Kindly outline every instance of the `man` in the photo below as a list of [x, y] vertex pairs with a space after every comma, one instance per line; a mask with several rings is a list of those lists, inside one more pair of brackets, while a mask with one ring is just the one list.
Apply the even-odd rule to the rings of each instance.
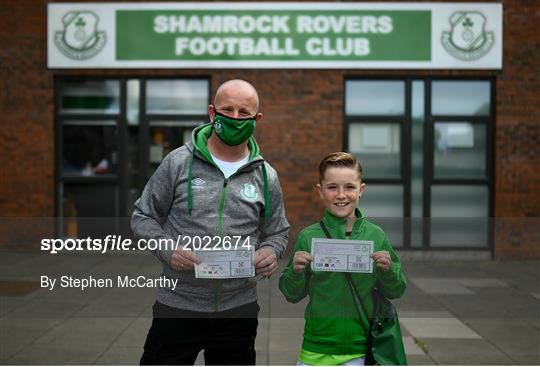
[[211, 123], [196, 128], [192, 135], [192, 141], [168, 154], [148, 182], [141, 196], [136, 202], [131, 226], [136, 237], [148, 239], [181, 239], [179, 249], [161, 248], [153, 252], [163, 264], [163, 277], [179, 279], [176, 289], [160, 288], [153, 310], [154, 318], [145, 343], [141, 364], [164, 364], [193, 365], [199, 352], [204, 349], [205, 364], [254, 365], [258, 307], [256, 300], [256, 282], [247, 278], [224, 279], [204, 279], [195, 277], [194, 264], [201, 262], [185, 244], [199, 242], [204, 235], [219, 239], [225, 236], [241, 236], [243, 244], [255, 246], [256, 250], [253, 262], [257, 275], [267, 277], [274, 273], [288, 240], [289, 225], [285, 217], [281, 189], [275, 170], [263, 160], [256, 142], [252, 136], [256, 124], [264, 117], [259, 111], [259, 99], [254, 87], [244, 80], [230, 80], [220, 86], [208, 110]]

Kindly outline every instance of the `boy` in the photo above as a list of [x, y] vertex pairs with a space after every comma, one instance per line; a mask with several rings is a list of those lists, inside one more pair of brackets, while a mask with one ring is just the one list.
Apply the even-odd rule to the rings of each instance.
[[[293, 250], [293, 255], [288, 265], [281, 275], [279, 286], [281, 291], [289, 302], [296, 303], [308, 295], [310, 300], [305, 312], [305, 324], [303, 344], [299, 356], [298, 365], [364, 365], [364, 357], [367, 350], [367, 339], [363, 330], [370, 330], [369, 322], [365, 315], [360, 316], [356, 310], [353, 297], [346, 281], [345, 273], [320, 271], [312, 271], [310, 267], [313, 257], [310, 253], [312, 238], [327, 238], [319, 223], [315, 223], [302, 230], [299, 234]], [[316, 187], [325, 208], [323, 221], [333, 239], [369, 240], [374, 242], [374, 251], [371, 257], [374, 262], [374, 273], [351, 273], [352, 282], [371, 317], [373, 306], [370, 294], [375, 285], [387, 298], [400, 298], [407, 286], [400, 262], [382, 229], [366, 220], [356, 207], [366, 185], [362, 181], [362, 168], [357, 158], [348, 153], [338, 152], [327, 155], [319, 165], [319, 183]]]

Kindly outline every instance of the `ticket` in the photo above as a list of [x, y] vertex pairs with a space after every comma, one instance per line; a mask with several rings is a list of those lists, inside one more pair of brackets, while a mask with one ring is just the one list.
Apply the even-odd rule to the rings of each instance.
[[201, 264], [195, 264], [195, 274], [196, 278], [212, 278], [216, 279], [239, 278], [247, 278], [255, 276], [255, 269], [253, 264], [254, 254], [254, 249], [252, 246], [251, 250], [241, 249], [243, 250], [194, 250], [195, 255], [201, 260]]
[[312, 238], [311, 253], [314, 259], [311, 265], [312, 270], [317, 271], [351, 272], [368, 273], [373, 273], [373, 261], [371, 257], [374, 246], [374, 241], [358, 240], [344, 240], [321, 238]]

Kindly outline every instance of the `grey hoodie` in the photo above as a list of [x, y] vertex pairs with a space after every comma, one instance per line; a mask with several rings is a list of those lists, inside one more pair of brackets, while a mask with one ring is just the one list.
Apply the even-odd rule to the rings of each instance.
[[[146, 185], [140, 198], [136, 201], [131, 226], [136, 238], [172, 239], [176, 241], [178, 236], [242, 236], [242, 242], [248, 235], [250, 243], [257, 249], [263, 246], [270, 246], [280, 259], [288, 242], [289, 225], [285, 217], [281, 187], [275, 170], [260, 156], [258, 146], [252, 137], [249, 142], [250, 161], [227, 179], [213, 161], [205, 144], [213, 131], [211, 125], [207, 124], [194, 129], [192, 141], [168, 154], [163, 160]], [[218, 312], [237, 307], [256, 300], [256, 283], [247, 279], [196, 279], [193, 270], [177, 272], [169, 266], [173, 250], [164, 248], [152, 252], [163, 264], [162, 276], [179, 280], [175, 289], [159, 288], [157, 298], [160, 303], [180, 309], [203, 312]]]

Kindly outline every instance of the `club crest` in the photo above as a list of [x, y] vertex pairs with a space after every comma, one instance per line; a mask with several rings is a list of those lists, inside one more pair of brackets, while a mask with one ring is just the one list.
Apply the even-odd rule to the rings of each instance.
[[99, 19], [95, 13], [88, 11], [71, 11], [64, 15], [62, 19], [64, 30], [55, 32], [55, 43], [59, 50], [66, 56], [72, 59], [79, 60], [84, 60], [92, 57], [102, 50], [106, 42], [106, 36], [104, 31], [99, 31], [97, 27]]
[[257, 193], [256, 188], [253, 184], [245, 183], [241, 191], [241, 194], [243, 198], [249, 201], [253, 201], [257, 200], [258, 196], [258, 191]]
[[493, 32], [486, 32], [485, 28], [486, 22], [485, 16], [479, 12], [470, 12], [460, 11], [455, 13], [450, 17], [451, 31], [443, 32], [441, 41], [446, 50], [452, 55], [457, 58], [466, 61], [476, 60], [487, 54], [492, 47], [494, 42], [494, 36]]

